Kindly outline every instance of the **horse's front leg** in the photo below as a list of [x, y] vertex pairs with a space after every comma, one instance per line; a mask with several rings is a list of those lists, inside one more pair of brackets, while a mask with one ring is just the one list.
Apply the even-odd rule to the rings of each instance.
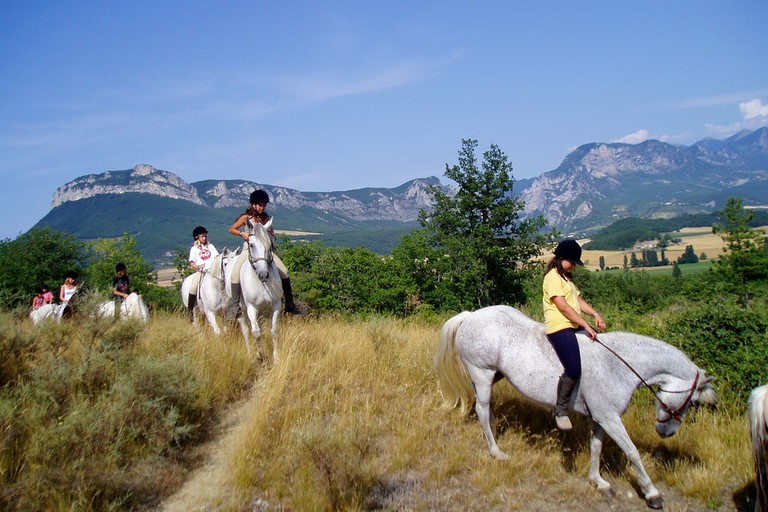
[[271, 337], [273, 349], [273, 364], [276, 364], [278, 359], [278, 342], [279, 320], [281, 309], [279, 302], [273, 309], [271, 319]]
[[250, 359], [251, 355], [251, 349], [249, 340], [250, 336], [249, 330], [247, 326], [246, 319], [244, 316], [239, 316], [237, 319], [238, 324], [239, 324], [244, 341], [245, 346], [247, 355]]
[[613, 497], [614, 493], [609, 482], [602, 478], [600, 471], [600, 461], [605, 430], [596, 422], [592, 420], [592, 429], [590, 441], [590, 463], [588, 475], [589, 481], [599, 490], [608, 496]]
[[647, 505], [651, 508], [658, 509], [663, 508], [663, 500], [659, 491], [654, 485], [642, 464], [639, 452], [631, 440], [619, 416], [614, 416], [600, 422], [600, 424], [605, 431], [616, 443], [626, 455], [635, 467], [638, 477], [638, 481], [644, 496]]
[[[250, 322], [251, 328], [251, 334], [255, 340], [254, 342], [259, 356], [263, 357], [261, 346], [261, 332], [258, 320], [258, 310], [252, 304], [248, 304], [246, 309], [248, 318]], [[250, 357], [250, 348], [248, 353]]]

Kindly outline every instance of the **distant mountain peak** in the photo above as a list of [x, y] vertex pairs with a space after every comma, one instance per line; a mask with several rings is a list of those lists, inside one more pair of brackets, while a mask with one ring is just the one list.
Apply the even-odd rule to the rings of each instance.
[[139, 193], [187, 201], [199, 205], [217, 208], [246, 208], [252, 190], [261, 189], [267, 191], [273, 204], [283, 207], [295, 209], [309, 207], [340, 214], [354, 220], [385, 220], [412, 221], [416, 219], [420, 209], [430, 209], [432, 198], [429, 192], [429, 186], [441, 186], [439, 178], [434, 177], [413, 179], [395, 188], [369, 188], [336, 192], [302, 192], [294, 189], [242, 180], [205, 180], [190, 184], [171, 172], [157, 169], [150, 164], [137, 164], [133, 169], [90, 174], [75, 179], [57, 189], [52, 200], [52, 209], [67, 203], [101, 195], [114, 194]]
[[174, 199], [180, 199], [192, 202], [196, 204], [206, 204], [197, 195], [196, 189], [174, 174], [167, 171], [159, 170], [148, 164], [138, 164], [132, 170], [106, 171], [100, 174], [91, 174], [80, 177], [58, 188], [53, 196], [51, 207], [55, 208], [68, 201], [74, 201], [105, 194], [123, 194], [131, 192], [146, 193]]

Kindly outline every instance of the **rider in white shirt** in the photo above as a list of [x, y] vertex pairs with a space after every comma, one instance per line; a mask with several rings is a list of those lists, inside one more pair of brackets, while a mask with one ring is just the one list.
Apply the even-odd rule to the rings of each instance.
[[188, 259], [190, 267], [196, 270], [191, 285], [188, 300], [188, 310], [191, 316], [197, 301], [197, 291], [202, 274], [207, 271], [214, 259], [219, 253], [213, 244], [208, 242], [207, 237], [208, 232], [204, 226], [197, 226], [193, 231], [194, 244], [190, 249], [189, 257]]

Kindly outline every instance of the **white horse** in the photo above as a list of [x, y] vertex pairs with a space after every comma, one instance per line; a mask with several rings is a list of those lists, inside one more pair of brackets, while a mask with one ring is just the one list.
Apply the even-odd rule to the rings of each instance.
[[[193, 312], [193, 321], [196, 325], [198, 313], [202, 311], [216, 335], [220, 335], [221, 331], [216, 320], [216, 313], [225, 310], [228, 304], [228, 299], [225, 293], [225, 274], [227, 265], [237, 256], [239, 252], [231, 252], [226, 248], [214, 258], [200, 278], [197, 291], [197, 302]], [[190, 274], [182, 283], [181, 289], [182, 303], [187, 307], [194, 274]]]
[[[149, 312], [148, 308], [140, 295], [134, 292], [128, 295], [119, 305], [120, 319], [125, 320], [138, 320], [142, 322], [149, 322]], [[113, 318], [116, 312], [115, 301], [104, 301], [98, 304], [96, 312], [98, 316], [108, 318]]]
[[29, 316], [35, 326], [46, 319], [53, 319], [60, 322], [59, 309], [64, 305], [52, 304], [45, 304], [39, 308], [35, 309], [30, 312]]
[[[261, 336], [261, 330], [259, 326], [259, 319], [264, 317], [268, 312], [271, 318], [271, 335], [273, 350], [273, 362], [277, 363], [279, 317], [282, 307], [283, 290], [278, 270], [272, 255], [272, 241], [269, 233], [272, 223], [271, 219], [265, 225], [249, 222], [248, 255], [248, 264], [243, 263], [240, 269], [241, 301], [241, 306], [244, 305], [251, 325], [251, 333], [258, 344]], [[244, 318], [240, 317], [239, 321], [244, 339], [247, 353], [250, 357], [251, 353], [249, 333]], [[231, 276], [232, 268], [227, 268], [227, 294], [231, 297]], [[261, 351], [258, 345], [257, 350]]]
[[750, 428], [756, 476], [755, 479], [756, 489], [755, 512], [768, 512], [768, 384], [753, 389], [750, 395], [748, 405], [750, 421]]
[[[690, 405], [695, 402], [716, 403], [717, 397], [705, 372], [693, 363], [679, 350], [661, 341], [632, 333], [614, 332], [599, 335], [600, 342], [591, 342], [585, 334], [578, 335], [583, 365], [582, 375], [571, 405], [574, 411], [592, 417], [591, 453], [589, 472], [589, 481], [608, 495], [612, 494], [611, 485], [600, 475], [600, 456], [606, 432], [624, 452], [635, 467], [646, 504], [652, 508], [663, 508], [663, 500], [642, 465], [639, 452], [632, 442], [621, 420], [635, 390], [644, 383], [650, 388], [656, 385], [656, 430], [660, 437], [668, 437], [675, 433]], [[552, 407], [556, 400], [557, 379], [562, 372], [562, 367], [545, 335], [544, 325], [531, 319], [516, 309], [505, 306], [493, 306], [473, 312], [463, 312], [447, 320], [442, 328], [434, 365], [444, 399], [468, 413], [473, 401], [491, 455], [501, 460], [509, 458], [497, 445], [491, 426], [493, 418], [490, 408], [491, 387], [498, 371], [526, 397], [541, 404]]]

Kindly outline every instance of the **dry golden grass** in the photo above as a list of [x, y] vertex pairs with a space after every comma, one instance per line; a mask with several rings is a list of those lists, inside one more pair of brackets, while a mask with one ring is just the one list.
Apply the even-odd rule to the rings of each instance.
[[[704, 253], [711, 259], [715, 259], [721, 255], [724, 244], [720, 236], [713, 234], [711, 227], [702, 227], [700, 228], [684, 228], [672, 235], [681, 239], [681, 243], [668, 246], [665, 250], [668, 260], [673, 261], [683, 254], [687, 245], [692, 245], [697, 256]], [[642, 248], [638, 247], [630, 250], [620, 251], [584, 250], [582, 257], [585, 267], [591, 270], [599, 270], [599, 257], [603, 256], [607, 267], [623, 267], [625, 255], [628, 261], [633, 251], [639, 258]], [[655, 249], [655, 242], [650, 242], [646, 248]], [[589, 240], [583, 240], [579, 243], [585, 243]]]
[[[554, 430], [549, 412], [522, 399], [505, 381], [494, 387], [494, 407], [500, 446], [513, 457], [502, 463], [490, 458], [477, 420], [443, 408], [431, 366], [439, 326], [384, 319], [361, 320], [284, 318], [279, 363], [258, 377], [242, 424], [236, 430], [226, 456], [229, 479], [205, 505], [220, 510], [240, 510], [269, 505], [269, 510], [351, 510], [374, 509], [401, 510], [645, 510], [645, 504], [634, 491], [635, 473], [616, 446], [606, 442], [603, 458], [603, 475], [612, 482], [619, 496], [609, 501], [590, 488], [585, 475], [589, 463], [588, 420], [575, 417], [575, 432], [565, 435]], [[640, 393], [624, 419], [629, 432], [643, 455], [644, 464], [666, 499], [666, 511], [735, 510], [733, 495], [753, 480], [745, 417], [704, 410], [694, 412], [672, 439], [660, 440], [653, 429], [651, 396]]]

